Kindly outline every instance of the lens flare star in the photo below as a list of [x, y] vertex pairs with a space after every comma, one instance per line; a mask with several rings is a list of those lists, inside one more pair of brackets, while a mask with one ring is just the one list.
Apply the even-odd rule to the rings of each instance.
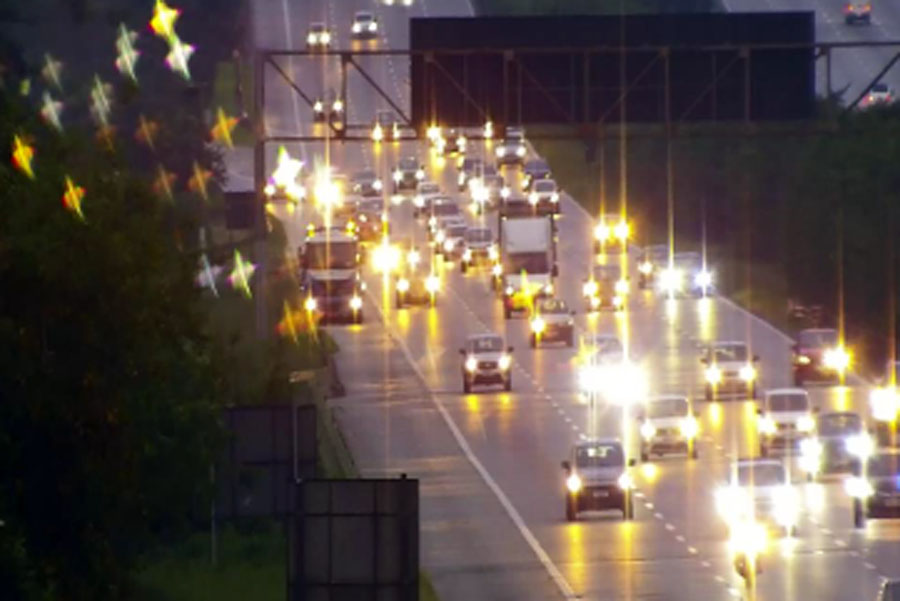
[[140, 56], [140, 52], [134, 48], [134, 43], [138, 37], [137, 33], [127, 29], [124, 24], [120, 24], [119, 31], [119, 35], [116, 41], [117, 55], [115, 65], [119, 72], [136, 83], [137, 79], [135, 69], [138, 60]]
[[44, 65], [41, 71], [41, 75], [49, 85], [51, 85], [58, 90], [62, 91], [61, 78], [61, 74], [63, 67], [62, 62], [56, 60], [49, 54], [45, 54], [44, 61]]
[[58, 131], [62, 131], [61, 114], [63, 107], [62, 102], [54, 100], [50, 93], [46, 91], [43, 93], [42, 106], [40, 112], [41, 118], [52, 127]]
[[175, 22], [180, 16], [180, 10], [169, 7], [163, 0], [157, 0], [154, 9], [153, 16], [150, 22], [150, 27], [154, 34], [162, 38], [167, 41], [171, 41], [175, 34], [174, 26]]
[[83, 221], [84, 217], [82, 210], [82, 203], [85, 195], [85, 191], [83, 187], [76, 185], [70, 177], [66, 175], [65, 180], [65, 190], [62, 201], [65, 208], [74, 213]]
[[229, 278], [230, 283], [235, 290], [241, 290], [249, 299], [252, 295], [249, 283], [257, 267], [250, 262], [244, 260], [239, 251], [235, 250], [234, 266]]
[[155, 151], [155, 140], [159, 130], [159, 125], [154, 121], [146, 119], [145, 115], [140, 115], [139, 120], [138, 127], [135, 133], [135, 139], [140, 143]]
[[180, 75], [187, 81], [191, 79], [188, 63], [195, 50], [192, 45], [183, 43], [176, 35], [171, 39], [170, 50], [166, 58], [166, 63], [172, 71]]
[[90, 111], [97, 124], [103, 126], [108, 124], [110, 113], [111, 115], [112, 106], [110, 98], [111, 86], [100, 79], [99, 76], [95, 76], [93, 85], [90, 94]]
[[201, 255], [201, 270], [197, 277], [197, 282], [200, 287], [205, 288], [209, 288], [213, 293], [217, 298], [219, 295], [216, 283], [216, 279], [223, 269], [218, 266], [212, 267], [206, 254]]
[[21, 137], [17, 135], [13, 139], [12, 160], [13, 166], [31, 179], [34, 179], [34, 173], [32, 164], [34, 157], [34, 148]]
[[172, 202], [173, 198], [172, 188], [176, 179], [175, 174], [167, 170], [160, 164], [157, 169], [157, 173], [153, 183], [153, 191], [159, 196]]
[[217, 112], [216, 124], [211, 131], [211, 136], [213, 140], [223, 142], [229, 148], [233, 147], [232, 133], [239, 120], [237, 118], [228, 116], [220, 106]]
[[188, 183], [188, 187], [191, 191], [200, 195], [203, 199], [208, 201], [208, 181], [213, 176], [212, 172], [203, 168], [195, 161], [193, 165], [193, 174]]

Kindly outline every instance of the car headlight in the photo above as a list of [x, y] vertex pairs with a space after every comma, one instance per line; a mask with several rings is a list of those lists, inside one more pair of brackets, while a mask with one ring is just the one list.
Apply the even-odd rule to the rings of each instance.
[[372, 188], [377, 191], [381, 191], [383, 189], [383, 185], [380, 179], [376, 179], [372, 184]]
[[472, 257], [472, 253], [470, 249], [467, 248], [463, 253], [462, 258], [463, 256], [463, 260], [467, 262], [471, 261]]
[[420, 208], [420, 209], [424, 207], [424, 198], [421, 196], [416, 196], [413, 201], [413, 203], [416, 208]]
[[799, 462], [801, 469], [808, 473], [813, 474], [819, 471], [821, 464], [821, 458], [823, 451], [823, 446], [819, 440], [811, 438], [801, 440], [800, 447], [800, 460]]
[[644, 422], [640, 428], [640, 433], [645, 439], [649, 439], [654, 437], [656, 433], [656, 427], [652, 423], [648, 422]]
[[424, 170], [420, 169], [418, 169], [415, 173], [415, 178], [418, 180], [422, 180], [425, 178], [425, 174]]
[[498, 257], [498, 251], [496, 247], [497, 246], [491, 245], [488, 250], [488, 255], [491, 260], [496, 260]]
[[507, 354], [502, 354], [498, 361], [498, 365], [500, 369], [504, 371], [509, 369], [511, 365], [511, 357]]
[[583, 286], [583, 295], [591, 297], [597, 294], [598, 289], [598, 285], [596, 281], [592, 280], [584, 283]]
[[409, 265], [414, 266], [418, 265], [421, 259], [420, 253], [414, 249], [408, 252], [407, 257], [407, 261]]
[[511, 296], [513, 295], [515, 291], [513, 287], [511, 286], [507, 286], [504, 291], [506, 296]]
[[371, 22], [368, 27], [369, 32], [373, 32], [377, 31], [377, 23], [375, 22]]
[[868, 458], [875, 451], [875, 445], [871, 436], [866, 433], [862, 433], [850, 436], [845, 441], [845, 448], [849, 453], [862, 459]]
[[352, 32], [355, 33], [359, 33], [361, 30], [361, 25], [358, 23], [354, 23], [352, 26]]
[[629, 237], [630, 233], [630, 226], [625, 222], [620, 222], [615, 226], [614, 233], [617, 239], [624, 242]]
[[610, 234], [610, 229], [608, 225], [602, 224], [598, 224], [594, 229], [594, 235], [597, 240], [601, 242], [605, 242], [609, 238]]
[[495, 153], [498, 158], [505, 156], [506, 152], [506, 148], [504, 146], [500, 146], [496, 149]]
[[495, 263], [492, 267], [491, 271], [493, 276], [496, 277], [501, 277], [503, 273], [502, 267], [499, 263]]
[[465, 362], [465, 366], [466, 370], [470, 372], [474, 372], [477, 368], [477, 360], [473, 357], [469, 356]]
[[797, 423], [797, 427], [799, 431], [804, 432], [811, 432], [815, 427], [815, 423], [812, 417], [807, 415], [804, 415], [798, 419]]
[[331, 38], [331, 36], [329, 32], [325, 32], [320, 35], [320, 42], [324, 44], [330, 44]]
[[402, 179], [402, 175], [400, 171], [399, 170], [395, 170], [392, 175], [392, 178], [394, 182], [400, 182]]
[[344, 108], [344, 105], [342, 100], [335, 100], [332, 106], [333, 111], [338, 112], [342, 112]]
[[[613, 304], [615, 307], [619, 307], [623, 305], [624, 301], [623, 297], [619, 295], [615, 295], [612, 300]], [[600, 299], [596, 298], [592, 300], [592, 304], [593, 306], [595, 300], [599, 305], [599, 300]]]
[[466, 147], [467, 143], [467, 141], [465, 137], [461, 136], [457, 138], [457, 145], [460, 151], [464, 151]]
[[694, 278], [694, 282], [695, 286], [701, 288], [705, 289], [711, 287], [713, 278], [712, 273], [706, 270], [702, 270], [696, 274]]
[[453, 251], [455, 245], [454, 244], [453, 240], [449, 239], [445, 239], [443, 243], [443, 248], [445, 252], [449, 252]]
[[323, 103], [320, 101], [316, 101], [313, 106], [314, 111], [319, 113], [323, 111]]
[[316, 299], [312, 297], [308, 297], [304, 303], [304, 308], [308, 311], [315, 311], [317, 308], [317, 303]]
[[896, 390], [889, 388], [879, 388], [871, 391], [869, 400], [873, 418], [878, 421], [887, 422], [891, 422], [895, 420], [900, 409], [900, 399]]
[[530, 204], [535, 205], [538, 203], [538, 196], [536, 193], [533, 193], [529, 194], [529, 200]]
[[619, 295], [623, 295], [627, 294], [629, 289], [628, 282], [622, 278], [621, 280], [617, 281], [614, 288], [615, 292]]
[[440, 286], [440, 282], [438, 278], [433, 275], [427, 277], [425, 284], [426, 288], [429, 293], [433, 294], [439, 291]]
[[501, 190], [500, 194], [501, 198], [506, 199], [510, 196], [511, 193], [509, 187], [505, 186], [501, 189]]
[[758, 428], [761, 433], [769, 435], [774, 434], [776, 430], [776, 426], [774, 421], [771, 417], [767, 416], [761, 416], [758, 420], [757, 424]]
[[550, 199], [552, 203], [558, 203], [559, 201], [559, 194], [556, 192], [552, 193], [552, 194]]
[[439, 230], [435, 235], [435, 239], [437, 243], [442, 244], [445, 240], [446, 236], [443, 230]]
[[735, 486], [727, 486], [716, 489], [715, 494], [715, 503], [717, 511], [722, 518], [729, 522], [735, 521], [739, 518], [752, 512], [752, 501], [745, 490]]
[[868, 480], [859, 476], [853, 476], [847, 478], [844, 482], [845, 490], [850, 497], [862, 499], [872, 496], [874, 493], [874, 488]]
[[410, 282], [405, 278], [401, 278], [397, 283], [397, 290], [402, 293], [407, 292], [410, 288]]
[[797, 356], [796, 361], [799, 365], [809, 365], [811, 362], [811, 358], [808, 356], [804, 355], [801, 355]]
[[307, 43], [310, 45], [315, 45], [317, 41], [317, 35], [313, 33], [309, 33], [307, 37]]
[[708, 366], [705, 371], [705, 375], [706, 381], [710, 384], [715, 385], [720, 383], [722, 379], [722, 373], [720, 369], [716, 366]]
[[543, 286], [543, 292], [546, 294], [552, 294], [554, 290], [554, 287], [552, 282], [548, 283]]
[[639, 266], [639, 271], [644, 275], [649, 275], [653, 270], [653, 264], [648, 261], [643, 261]]
[[546, 328], [546, 323], [542, 318], [538, 317], [531, 321], [531, 328], [533, 332], [539, 334], [543, 332]]
[[573, 473], [567, 477], [566, 482], [566, 486], [570, 493], [574, 494], [579, 492], [582, 487], [582, 480], [577, 474]]
[[618, 477], [617, 483], [620, 489], [625, 490], [629, 490], [634, 488], [634, 481], [629, 472], [624, 472]]
[[730, 524], [730, 532], [729, 547], [734, 554], [742, 554], [746, 556], [757, 556], [763, 553], [767, 547], [769, 534], [764, 524], [751, 517], [748, 519], [737, 520]]
[[773, 517], [778, 524], [785, 527], [795, 526], [799, 512], [799, 502], [796, 491], [790, 485], [785, 487], [776, 489], [773, 494]]
[[683, 280], [683, 272], [679, 269], [673, 268], [671, 269], [666, 269], [661, 273], [660, 284], [663, 290], [667, 292], [675, 292], [681, 289]]
[[699, 431], [699, 426], [697, 421], [694, 417], [690, 416], [681, 420], [679, 426], [681, 433], [684, 438], [691, 439], [695, 438]]
[[825, 366], [837, 372], [843, 372], [849, 367], [850, 361], [850, 355], [844, 348], [840, 347], [826, 350], [823, 356], [823, 361]]
[[516, 150], [516, 155], [519, 157], [524, 157], [526, 153], [526, 150], [524, 146], [518, 146]]
[[756, 369], [751, 365], [745, 365], [739, 370], [739, 375], [742, 380], [746, 382], [751, 382], [756, 379], [757, 374]]
[[354, 295], [349, 301], [349, 305], [352, 310], [356, 311], [362, 308], [362, 303], [363, 305], [362, 299], [358, 295]]

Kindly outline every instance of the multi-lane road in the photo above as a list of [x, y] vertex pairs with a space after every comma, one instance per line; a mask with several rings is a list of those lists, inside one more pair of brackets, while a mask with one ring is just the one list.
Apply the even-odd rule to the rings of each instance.
[[[554, 598], [704, 600], [739, 598], [748, 594], [729, 562], [726, 531], [715, 515], [713, 492], [734, 458], [755, 454], [755, 407], [752, 402], [703, 403], [698, 343], [718, 339], [746, 339], [761, 358], [761, 389], [789, 385], [790, 339], [724, 298], [667, 302], [648, 292], [634, 293], [626, 313], [575, 316], [579, 333], [616, 332], [649, 376], [650, 392], [693, 394], [701, 428], [698, 461], [674, 458], [639, 467], [635, 473], [638, 489], [635, 521], [603, 516], [567, 524], [564, 518], [564, 477], [560, 464], [572, 443], [588, 435], [621, 435], [621, 413], [612, 407], [591, 412], [576, 393], [575, 350], [561, 348], [529, 349], [526, 320], [506, 320], [484, 272], [464, 275], [450, 266], [442, 271], [442, 294], [437, 308], [394, 309], [391, 284], [367, 269], [366, 324], [329, 329], [340, 345], [339, 366], [348, 394], [332, 404], [362, 472], [374, 476], [406, 473], [422, 481], [422, 560], [444, 599], [550, 599]], [[798, 483], [805, 507], [796, 539], [772, 547], [755, 595], [760, 600], [807, 598], [840, 601], [873, 599], [881, 575], [900, 576], [900, 523], [870, 522], [864, 530], [853, 529], [849, 500], [838, 483]], [[336, 31], [335, 47], [350, 48], [350, 24], [355, 10], [374, 10], [382, 23], [377, 47], [407, 48], [409, 16], [471, 16], [469, 0], [416, 0], [413, 8], [385, 7], [368, 0], [254, 0], [254, 31], [259, 48], [302, 49], [309, 22], [326, 20]], [[430, 177], [455, 194], [456, 167], [434, 161], [423, 144], [412, 141], [378, 146], [363, 143], [286, 145], [309, 165], [328, 160], [346, 174], [370, 166], [389, 182], [391, 169], [402, 156], [417, 155], [425, 164]], [[459, 349], [467, 333], [498, 331], [515, 347], [512, 393], [462, 394]], [[559, 295], [580, 309], [581, 282], [591, 262], [591, 220], [573, 200], [565, 197], [559, 227]], [[821, 39], [849, 36], [887, 37], [900, 30], [900, 9], [878, 4], [873, 28], [844, 32], [837, 3], [798, 0], [792, 3], [728, 0], [730, 9], [828, 9], [816, 18]], [[269, 71], [264, 121], [270, 136], [313, 132], [311, 109]], [[322, 57], [282, 63], [305, 89], [321, 92], [338, 87], [338, 63]], [[361, 61], [373, 78], [402, 106], [409, 106], [406, 59], [369, 58]], [[349, 80], [347, 106], [351, 120], [367, 122], [386, 105], [358, 75]], [[864, 409], [866, 391], [860, 388], [819, 387], [810, 391], [817, 406]], [[875, 71], [881, 52], [866, 50], [839, 62], [841, 77], [860, 86], [865, 69]], [[408, 202], [391, 207], [392, 231], [424, 241], [424, 229], [413, 220]], [[291, 248], [301, 245], [309, 209], [290, 212], [279, 206], [276, 214], [285, 224]], [[265, 149], [269, 168], [274, 165], [275, 146]], [[480, 143], [472, 152], [490, 154], [491, 147]]]

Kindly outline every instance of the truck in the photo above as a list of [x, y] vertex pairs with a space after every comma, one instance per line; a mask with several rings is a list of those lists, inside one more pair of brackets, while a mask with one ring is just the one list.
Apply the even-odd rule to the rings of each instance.
[[534, 298], [553, 296], [554, 286], [553, 281], [557, 274], [556, 255], [556, 235], [555, 226], [552, 216], [534, 217], [508, 217], [498, 216], [500, 257], [499, 268], [495, 270], [496, 284], [502, 295], [505, 319], [509, 319], [514, 312], [527, 312], [532, 305]]
[[365, 289], [359, 274], [359, 248], [356, 236], [349, 234], [342, 228], [310, 228], [307, 239], [298, 251], [300, 266], [300, 292], [304, 302], [304, 308], [320, 320], [329, 322], [342, 321], [354, 323], [362, 323], [363, 317], [361, 292]]

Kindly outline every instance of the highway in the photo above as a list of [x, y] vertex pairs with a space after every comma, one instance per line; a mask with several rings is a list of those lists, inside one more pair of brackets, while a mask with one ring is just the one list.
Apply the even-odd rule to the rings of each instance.
[[[873, 599], [881, 576], [900, 576], [900, 523], [870, 521], [861, 532], [852, 527], [850, 503], [839, 483], [798, 483], [805, 505], [797, 538], [771, 548], [754, 597], [733, 572], [727, 549], [727, 532], [716, 516], [712, 495], [732, 459], [756, 454], [755, 405], [750, 401], [703, 402], [698, 343], [720, 339], [747, 340], [761, 359], [761, 389], [790, 385], [790, 339], [724, 298], [664, 301], [647, 292], [634, 292], [625, 314], [584, 315], [579, 295], [591, 258], [591, 220], [571, 198], [564, 198], [559, 238], [560, 274], [556, 290], [576, 309], [578, 333], [614, 332], [627, 341], [630, 356], [647, 371], [651, 392], [692, 394], [700, 422], [699, 460], [671, 457], [638, 467], [636, 519], [628, 524], [616, 516], [586, 517], [572, 524], [564, 520], [564, 475], [559, 466], [573, 442], [585, 436], [636, 436], [633, 426], [624, 429], [620, 410], [602, 405], [592, 412], [576, 393], [575, 350], [553, 347], [530, 350], [526, 319], [506, 320], [483, 272], [463, 275], [450, 263], [442, 271], [442, 293], [437, 308], [394, 309], [391, 285], [368, 269], [364, 325], [328, 328], [341, 347], [339, 365], [348, 396], [331, 401], [359, 466], [369, 476], [408, 474], [422, 482], [422, 560], [443, 599], [655, 599], [676, 600], [753, 598], [763, 600], [806, 598], [840, 601]], [[349, 30], [354, 10], [374, 9], [383, 24], [378, 47], [406, 48], [409, 16], [469, 15], [472, 8], [466, 0], [417, 0], [411, 9], [377, 6], [365, 0], [254, 0], [254, 30], [259, 47], [299, 49], [310, 21], [325, 20], [337, 30], [337, 48], [350, 47]], [[402, 156], [417, 155], [445, 190], [455, 192], [456, 167], [434, 162], [423, 143], [405, 142], [374, 147], [370, 144], [288, 145], [289, 151], [311, 164], [326, 159], [346, 173], [372, 166], [388, 184], [391, 169]], [[458, 350], [468, 332], [502, 332], [514, 349], [513, 391], [462, 395]], [[310, 109], [269, 73], [265, 117], [270, 135], [313, 132]], [[368, 58], [361, 62], [375, 80], [405, 107], [409, 103], [406, 60]], [[322, 91], [337, 86], [337, 62], [297, 58], [284, 65], [303, 86]], [[369, 121], [386, 103], [357, 75], [349, 81], [347, 105], [352, 121]], [[866, 389], [826, 386], [810, 389], [816, 406], [864, 409]], [[292, 249], [302, 243], [310, 209], [275, 208], [276, 216], [285, 224]], [[391, 208], [392, 231], [424, 241], [424, 229], [413, 221], [408, 202]], [[270, 170], [277, 149], [265, 149]], [[851, 62], [841, 72], [858, 77]], [[875, 57], [862, 57], [874, 69]]]

